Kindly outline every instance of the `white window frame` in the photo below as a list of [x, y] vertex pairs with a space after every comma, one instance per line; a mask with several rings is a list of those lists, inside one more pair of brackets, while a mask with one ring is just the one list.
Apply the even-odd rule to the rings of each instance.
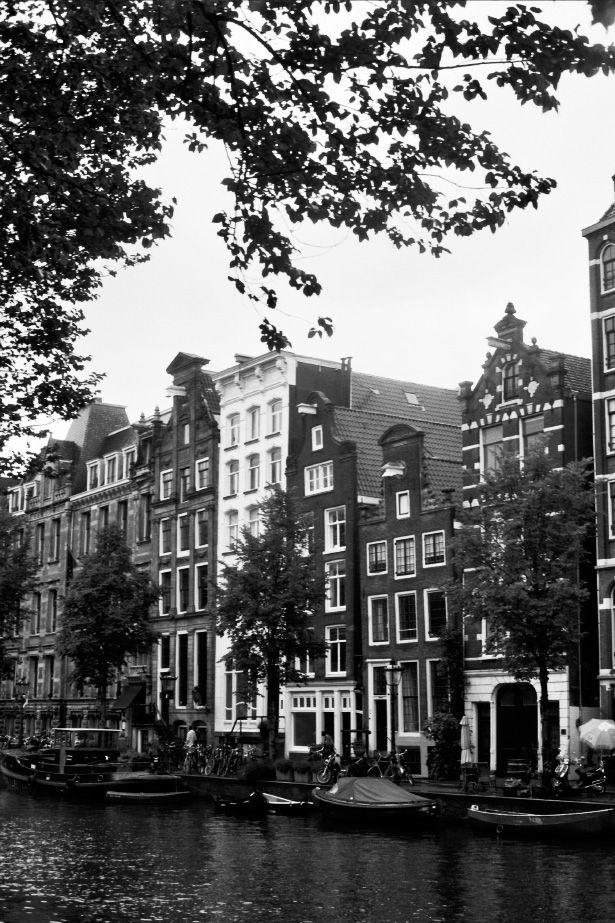
[[436, 587], [424, 588], [423, 595], [424, 621], [425, 641], [436, 641], [440, 640], [441, 636], [430, 633], [431, 621], [431, 617], [429, 599], [436, 594], [440, 595], [444, 598], [445, 612], [445, 626], [448, 627], [448, 602], [446, 594], [441, 588]]
[[282, 451], [280, 447], [273, 447], [268, 454], [269, 472], [269, 484], [282, 484]]
[[[332, 677], [346, 677], [348, 668], [347, 657], [347, 644], [346, 625], [331, 625], [325, 627], [325, 640], [328, 645], [325, 660], [325, 676]], [[344, 650], [345, 670], [332, 670], [331, 648], [335, 645], [338, 651], [337, 660], [338, 658], [338, 666], [341, 659], [338, 653]], [[340, 639], [339, 637], [332, 639], [331, 633], [340, 631], [344, 631], [344, 638]]]
[[255, 406], [248, 409], [247, 414], [247, 425], [246, 442], [258, 440], [260, 433], [260, 407]]
[[252, 536], [257, 537], [260, 535], [260, 526], [261, 524], [260, 511], [258, 506], [248, 507], [248, 521], [246, 527], [248, 531]]
[[608, 361], [609, 352], [608, 345], [608, 340], [606, 328], [607, 322], [612, 322], [613, 328], [612, 336], [614, 341], [615, 341], [615, 314], [610, 314], [610, 315], [602, 319], [602, 323], [601, 327], [602, 331], [603, 349], [603, 355], [604, 359], [603, 363], [605, 372], [615, 369], [615, 342], [614, 343], [614, 347], [612, 351], [613, 359], [613, 364], [609, 366]]
[[231, 413], [227, 418], [227, 431], [228, 439], [227, 446], [236, 446], [239, 444], [240, 434], [240, 413]]
[[208, 538], [209, 540], [209, 523], [208, 508], [202, 508], [195, 511], [195, 527], [194, 542], [195, 548], [203, 548], [208, 547], [209, 542], [200, 543], [199, 531], [200, 533], [199, 525], [201, 518], [204, 518], [207, 523], [207, 528]]
[[[381, 594], [368, 597], [368, 624], [369, 646], [382, 646], [390, 644], [390, 616], [388, 594]], [[382, 640], [378, 641], [374, 639], [373, 622], [374, 603], [384, 601], [386, 605], [386, 637]]]
[[137, 451], [135, 446], [130, 446], [124, 450], [124, 479], [128, 479], [130, 476], [130, 467], [136, 463], [136, 459]]
[[[176, 551], [177, 557], [182, 557], [188, 555], [190, 552], [190, 529], [189, 514], [187, 513], [178, 515], [177, 520], [177, 532], [176, 536], [177, 542]], [[187, 548], [181, 548], [182, 528], [182, 524], [186, 522], [187, 532], [185, 533], [187, 536]]]
[[238, 459], [230, 459], [226, 466], [227, 490], [227, 496], [237, 496], [239, 489], [239, 463]]
[[[159, 553], [161, 556], [171, 554], [172, 552], [172, 529], [171, 524], [172, 522], [170, 517], [163, 517], [159, 522]], [[169, 545], [168, 549], [165, 549], [163, 540], [165, 531], [163, 527], [165, 523], [169, 523], [168, 537], [169, 535]]]
[[[498, 471], [501, 463], [501, 456], [503, 452], [503, 426], [501, 422], [484, 427], [480, 431], [480, 469], [482, 477], [488, 471]], [[492, 468], [487, 469], [486, 464], [487, 447], [496, 446], [497, 444], [500, 448], [500, 453], [496, 462], [496, 466]], [[498, 428], [500, 432], [500, 438], [491, 442], [486, 442], [486, 434]]]
[[87, 491], [95, 490], [101, 486], [100, 471], [100, 466], [98, 460], [87, 464]]
[[[422, 721], [421, 708], [421, 673], [420, 662], [416, 659], [405, 660], [400, 663], [402, 670], [402, 675], [398, 689], [397, 702], [398, 710], [397, 721], [397, 725], [401, 734], [419, 736], [421, 732]], [[405, 730], [404, 725], [404, 719], [403, 704], [404, 700], [403, 691], [403, 667], [411, 665], [415, 665], [416, 670], [417, 706], [417, 726], [415, 730]]]
[[[366, 543], [366, 572], [368, 576], [376, 576], [386, 574], [388, 573], [388, 544], [386, 539], [378, 540]], [[384, 546], [384, 568], [379, 570], [370, 570], [370, 547]]]
[[[412, 535], [398, 536], [393, 541], [393, 562], [394, 580], [400, 580], [416, 578], [417, 568], [416, 537], [413, 533]], [[396, 550], [399, 543], [410, 541], [414, 551], [414, 567], [412, 572], [407, 573], [397, 573], [397, 557]]]
[[[211, 481], [210, 460], [208, 455], [195, 460], [195, 490], [199, 491], [204, 490], [211, 486]], [[202, 477], [204, 470], [206, 473], [206, 478]], [[205, 483], [202, 483], [204, 479]]]
[[600, 254], [600, 279], [601, 293], [604, 294], [615, 290], [615, 281], [608, 289], [605, 284], [604, 259], [606, 252], [612, 247], [615, 251], [615, 243], [612, 241], [608, 241], [602, 248]]
[[[408, 644], [415, 643], [419, 640], [418, 617], [418, 605], [417, 592], [413, 590], [395, 593], [395, 613], [396, 635], [397, 643], [402, 644]], [[414, 598], [415, 622], [414, 637], [402, 638], [401, 634], [400, 613], [400, 599], [410, 597]]]
[[606, 455], [611, 455], [615, 454], [615, 438], [611, 439], [611, 435], [615, 436], [615, 397], [609, 397], [604, 401], [605, 419], [606, 449]]
[[[325, 553], [338, 552], [346, 549], [346, 508], [344, 504], [336, 507], [325, 509], [324, 513]], [[339, 539], [343, 537], [343, 544]], [[342, 518], [339, 518], [340, 511]]]
[[[172, 595], [173, 587], [172, 568], [163, 568], [159, 570], [158, 577], [158, 582], [161, 589], [161, 594], [158, 602], [159, 616], [168, 616], [172, 610]], [[168, 608], [168, 612], [163, 612], [164, 597], [162, 592], [163, 578], [165, 574], [169, 574], [169, 595], [168, 600], [169, 604]]]
[[[176, 568], [176, 610], [178, 614], [184, 614], [190, 610], [190, 565], [183, 565]], [[185, 608], [181, 609], [181, 574], [186, 573], [188, 574], [188, 580], [187, 603]]]
[[207, 578], [206, 582], [207, 586], [207, 594], [209, 597], [209, 589], [208, 585], [209, 581], [209, 570], [208, 563], [204, 562], [200, 562], [194, 565], [194, 605], [195, 611], [206, 611], [208, 603], [206, 603], [204, 607], [199, 605], [200, 601], [199, 597], [200, 593], [199, 589], [200, 585], [199, 577], [201, 570], [205, 570], [207, 574]]
[[319, 451], [323, 449], [324, 445], [323, 425], [316, 425], [311, 428], [311, 447], [312, 451]]
[[433, 683], [434, 679], [433, 675], [434, 671], [434, 665], [442, 663], [442, 658], [429, 658], [425, 661], [426, 667], [426, 682], [427, 704], [427, 712], [428, 716], [433, 716], [434, 712], [433, 687]]
[[[422, 534], [422, 544], [423, 566], [426, 569], [444, 566], [446, 563], [446, 538], [444, 530], [433, 530], [433, 531]], [[426, 539], [439, 535], [442, 536], [443, 559], [432, 563], [427, 563], [426, 552]]]
[[[343, 558], [337, 560], [325, 562], [325, 580], [326, 584], [325, 607], [326, 612], [346, 611], [346, 580], [347, 576], [346, 567], [346, 560]], [[339, 568], [340, 564], [343, 568], [343, 573], [336, 573], [332, 581], [331, 574], [331, 570]], [[338, 604], [332, 604], [331, 600], [333, 594]], [[334, 584], [336, 588], [334, 594], [330, 593]], [[343, 581], [344, 593], [339, 592]], [[339, 604], [342, 594], [344, 599], [343, 604]]]
[[269, 431], [271, 435], [281, 433], [283, 420], [283, 401], [279, 397], [270, 402], [269, 407], [270, 429]]
[[306, 467], [304, 470], [304, 479], [305, 495], [309, 496], [332, 491], [334, 486], [334, 482], [333, 461], [329, 461]]
[[[409, 490], [396, 492], [396, 518], [399, 519], [409, 518], [411, 515], [411, 511], [410, 494]], [[406, 500], [407, 502], [407, 509], [406, 506]]]
[[168, 499], [172, 496], [173, 490], [173, 469], [166, 469], [160, 472], [160, 499], [163, 500]]
[[609, 538], [611, 541], [615, 540], [615, 479], [610, 479], [607, 483], [608, 522], [609, 528]]
[[247, 491], [253, 491], [258, 490], [260, 486], [260, 455], [257, 453], [249, 455], [246, 461], [246, 475]]
[[180, 502], [186, 502], [191, 491], [191, 466], [185, 466], [179, 469], [180, 495]]
[[237, 510], [229, 510], [226, 514], [226, 534], [227, 538], [226, 545], [228, 551], [234, 551], [237, 541], [239, 538], [239, 515]]
[[106, 482], [109, 484], [115, 483], [118, 479], [118, 473], [117, 454], [113, 454], [105, 457], [104, 461], [106, 472]]

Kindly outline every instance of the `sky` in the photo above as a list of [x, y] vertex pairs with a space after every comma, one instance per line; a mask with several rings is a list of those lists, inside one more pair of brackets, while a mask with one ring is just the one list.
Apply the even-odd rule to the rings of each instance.
[[[397, 251], [386, 239], [360, 243], [348, 232], [310, 225], [295, 232], [303, 265], [318, 275], [324, 289], [318, 300], [291, 293], [268, 318], [290, 337], [294, 352], [330, 359], [352, 357], [353, 368], [369, 373], [455, 389], [462, 380], [478, 380], [488, 347], [486, 341], [510, 301], [526, 322], [526, 339], [536, 338], [541, 347], [589, 357], [590, 339], [587, 249], [580, 231], [598, 220], [614, 199], [612, 175], [615, 171], [615, 78], [569, 78], [560, 84], [560, 112], [549, 114], [517, 103], [508, 92], [497, 91], [489, 102], [469, 103], [463, 116], [475, 127], [488, 128], [496, 141], [520, 166], [556, 178], [558, 187], [537, 208], [512, 214], [503, 229], [451, 241], [452, 253], [438, 259], [410, 250]], [[220, 180], [225, 174], [224, 151], [215, 148], [196, 157], [181, 144], [181, 131], [170, 128], [159, 164], [147, 175], [178, 201], [170, 238], [153, 250], [149, 263], [126, 270], [106, 280], [98, 300], [86, 310], [90, 331], [81, 350], [92, 355], [91, 369], [107, 373], [99, 391], [103, 401], [126, 406], [130, 420], [168, 405], [166, 367], [180, 350], [208, 357], [211, 370], [232, 366], [235, 353], [258, 356], [265, 351], [258, 332], [260, 314], [229, 284], [226, 252], [210, 219], [227, 204]], [[536, 3], [552, 21], [569, 28], [578, 22], [594, 42], [615, 42], [615, 28], [589, 27], [590, 12], [585, 0], [550, 0]], [[332, 339], [307, 339], [307, 333], [319, 314], [331, 317], [336, 330]], [[482, 0], [481, 14], [501, 5], [497, 0]], [[65, 435], [65, 423], [51, 426], [55, 436]]]

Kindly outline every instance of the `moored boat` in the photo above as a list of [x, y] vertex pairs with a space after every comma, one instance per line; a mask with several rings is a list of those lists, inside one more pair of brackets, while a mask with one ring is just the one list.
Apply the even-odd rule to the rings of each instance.
[[264, 792], [263, 796], [267, 804], [267, 809], [268, 813], [277, 814], [308, 814], [313, 812], [315, 808], [314, 802], [302, 800], [294, 800], [271, 794]]
[[312, 793], [315, 802], [326, 816], [355, 823], [378, 824], [386, 825], [393, 824], [410, 825], [435, 817], [437, 805], [435, 801], [406, 790], [387, 779], [364, 777], [343, 777], [330, 789], [315, 788]]
[[506, 834], [553, 835], [561, 836], [566, 835], [580, 836], [600, 834], [609, 829], [615, 830], [615, 810], [611, 808], [599, 808], [583, 811], [571, 811], [556, 813], [544, 813], [524, 812], [481, 807], [473, 805], [468, 808], [468, 818], [474, 829], [498, 835]]
[[192, 797], [192, 793], [188, 790], [181, 789], [166, 791], [133, 791], [121, 790], [108, 790], [106, 793], [106, 799], [112, 803], [137, 804], [162, 804], [166, 805], [184, 802], [188, 800]]

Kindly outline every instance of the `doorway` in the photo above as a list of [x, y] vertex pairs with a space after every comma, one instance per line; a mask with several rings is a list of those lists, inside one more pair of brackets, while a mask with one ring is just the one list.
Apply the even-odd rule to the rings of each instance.
[[535, 764], [538, 745], [538, 715], [536, 691], [530, 683], [512, 683], [501, 686], [497, 692], [496, 705], [497, 737], [496, 772], [501, 775], [505, 774], [509, 760], [527, 759], [533, 765]]

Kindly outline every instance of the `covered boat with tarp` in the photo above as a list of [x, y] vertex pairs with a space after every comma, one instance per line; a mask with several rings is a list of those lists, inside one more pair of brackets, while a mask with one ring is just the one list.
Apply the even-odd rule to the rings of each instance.
[[316, 803], [325, 815], [340, 820], [347, 820], [359, 823], [397, 824], [402, 823], [410, 824], [435, 817], [437, 805], [435, 801], [416, 794], [384, 778], [358, 777], [343, 777], [329, 790], [318, 787], [311, 792]]

